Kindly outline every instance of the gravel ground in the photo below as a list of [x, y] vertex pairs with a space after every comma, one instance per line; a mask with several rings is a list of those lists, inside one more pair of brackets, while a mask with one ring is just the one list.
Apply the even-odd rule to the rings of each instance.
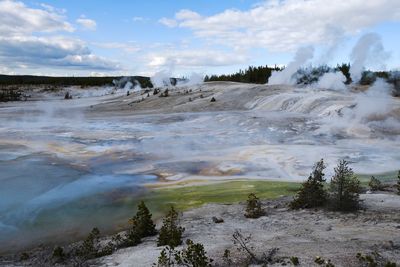
[[[230, 250], [233, 262], [231, 266], [246, 266], [247, 258], [243, 252], [237, 250], [232, 239], [232, 234], [239, 229], [243, 236], [252, 235], [249, 243], [258, 257], [274, 248], [279, 248], [273, 259], [278, 261], [267, 266], [283, 266], [288, 263], [290, 257], [295, 256], [299, 258], [300, 266], [318, 266], [313, 262], [317, 256], [331, 260], [335, 266], [360, 266], [355, 255], [359, 252], [364, 254], [376, 251], [385, 258], [394, 262], [400, 263], [400, 195], [383, 193], [364, 194], [360, 195], [363, 205], [363, 209], [355, 213], [341, 213], [322, 210], [288, 210], [287, 205], [291, 197], [282, 197], [276, 200], [263, 201], [263, 206], [266, 211], [266, 215], [257, 219], [249, 219], [244, 217], [245, 203], [227, 205], [221, 204], [210, 204], [182, 213], [180, 224], [186, 228], [183, 238], [204, 244], [208, 256], [214, 259], [215, 266], [223, 266], [222, 256], [226, 248]], [[87, 262], [89, 266], [151, 266], [156, 262], [162, 248], [156, 246], [157, 236], [144, 239], [140, 245], [119, 250], [110, 255]], [[38, 246], [35, 250], [29, 252], [30, 256], [28, 260], [23, 261], [19, 259], [20, 254], [0, 258], [0, 266], [56, 266], [50, 257], [52, 248]], [[217, 224], [212, 221], [213, 216], [221, 218], [225, 221]], [[69, 261], [65, 266], [76, 266], [76, 263]], [[107, 242], [112, 237], [104, 237], [101, 242]], [[161, 228], [161, 222], [157, 222], [157, 228]], [[68, 246], [68, 248], [75, 247], [76, 243]]]
[[[214, 259], [216, 264], [222, 264], [221, 258], [225, 249], [230, 249], [235, 266], [241, 266], [246, 255], [236, 250], [232, 240], [232, 235], [236, 229], [241, 230], [242, 234], [246, 236], [251, 234], [251, 244], [258, 256], [272, 248], [279, 248], [276, 258], [284, 258], [294, 256], [298, 257], [302, 266], [316, 266], [314, 260], [316, 256], [331, 259], [335, 266], [357, 266], [357, 260], [355, 256], [358, 252], [368, 253], [376, 250], [383, 256], [392, 261], [400, 263], [400, 195], [383, 194], [365, 194], [361, 195], [365, 209], [354, 214], [350, 213], [346, 214], [321, 210], [306, 210], [292, 211], [285, 208], [289, 198], [284, 198], [274, 201], [267, 201], [263, 203], [268, 215], [257, 219], [248, 219], [243, 216], [244, 204], [225, 205], [211, 204], [183, 213], [181, 224], [187, 229], [183, 237], [204, 244], [209, 256]], [[147, 239], [144, 243], [136, 247], [129, 248], [118, 251], [112, 255], [96, 260], [94, 264], [100, 266], [151, 266], [156, 260], [162, 248], [156, 248], [156, 237]], [[213, 216], [224, 218], [224, 223], [216, 224], [211, 220]], [[278, 262], [275, 266], [282, 266]]]

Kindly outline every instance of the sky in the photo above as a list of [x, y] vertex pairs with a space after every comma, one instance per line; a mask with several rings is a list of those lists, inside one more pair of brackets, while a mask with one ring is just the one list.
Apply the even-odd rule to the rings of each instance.
[[267, 1], [237, 0], [149, 0], [145, 1], [127, 0], [78, 0], [53, 1], [30, 0], [22, 1], [0, 0], [0, 74], [23, 74], [61, 76], [151, 75], [159, 71], [166, 71], [177, 77], [190, 75], [191, 73], [212, 74], [231, 73], [251, 65], [285, 65], [290, 62], [297, 49], [309, 46], [315, 47], [314, 58], [308, 63], [313, 65], [324, 64], [334, 65], [344, 62], [351, 62], [351, 50], [361, 35], [373, 32], [380, 36], [387, 59], [383, 60], [371, 60], [366, 67], [370, 69], [400, 69], [400, 0], [271, 0]]

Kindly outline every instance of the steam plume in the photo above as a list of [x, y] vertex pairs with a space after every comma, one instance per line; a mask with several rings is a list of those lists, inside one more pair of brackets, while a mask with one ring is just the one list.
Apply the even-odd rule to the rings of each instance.
[[351, 53], [351, 58], [352, 62], [350, 70], [350, 74], [352, 79], [355, 83], [360, 81], [363, 72], [366, 65], [368, 64], [370, 60], [374, 60], [374, 64], [376, 65], [376, 63], [383, 65], [383, 63], [389, 56], [387, 52], [385, 52], [381, 41], [381, 37], [375, 33], [369, 33], [362, 36], [354, 47]]
[[277, 84], [287, 84], [291, 85], [296, 83], [296, 80], [294, 76], [298, 69], [303, 65], [309, 60], [313, 58], [314, 50], [315, 49], [311, 46], [307, 46], [309, 47], [303, 47], [299, 49], [296, 53], [294, 60], [291, 62], [289, 64], [283, 71], [277, 72], [276, 71], [272, 73], [271, 77], [269, 79], [268, 84], [272, 85]]

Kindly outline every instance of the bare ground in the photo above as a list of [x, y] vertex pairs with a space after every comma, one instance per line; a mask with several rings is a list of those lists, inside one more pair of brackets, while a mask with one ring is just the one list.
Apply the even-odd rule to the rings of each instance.
[[[293, 211], [286, 208], [289, 198], [284, 197], [275, 201], [267, 201], [263, 203], [268, 215], [257, 219], [248, 219], [243, 216], [244, 210], [244, 203], [230, 205], [210, 204], [184, 213], [181, 224], [187, 229], [183, 237], [204, 244], [209, 256], [214, 259], [216, 264], [222, 264], [222, 256], [225, 249], [230, 249], [236, 266], [245, 265], [245, 255], [237, 250], [232, 241], [232, 235], [236, 229], [240, 230], [244, 236], [252, 234], [251, 243], [258, 256], [272, 248], [279, 248], [276, 257], [281, 258], [298, 257], [302, 266], [317, 266], [314, 262], [316, 256], [320, 256], [326, 259], [331, 259], [335, 266], [357, 266], [358, 261], [355, 256], [358, 252], [365, 253], [376, 251], [389, 260], [400, 263], [400, 196], [391, 194], [382, 193], [380, 194], [365, 194], [361, 195], [365, 209], [354, 214], [333, 212], [321, 210], [305, 210]], [[162, 248], [156, 248], [156, 237], [147, 239], [139, 246], [125, 249], [118, 251], [112, 255], [96, 260], [93, 264], [101, 266], [151, 266], [156, 260]], [[214, 215], [224, 219], [224, 223], [216, 224], [211, 220]], [[282, 266], [281, 263], [274, 266]]]
[[[217, 204], [209, 204], [183, 213], [180, 224], [186, 228], [183, 239], [189, 239], [203, 244], [209, 256], [214, 259], [215, 266], [225, 266], [221, 257], [226, 249], [230, 250], [234, 266], [248, 266], [248, 256], [237, 249], [233, 243], [232, 234], [239, 229], [244, 236], [252, 235], [249, 245], [253, 248], [256, 255], [260, 257], [263, 253], [275, 248], [279, 249], [273, 259], [278, 261], [268, 266], [283, 266], [289, 263], [289, 258], [295, 256], [299, 258], [300, 266], [318, 266], [314, 261], [317, 256], [331, 260], [335, 266], [360, 266], [356, 257], [359, 252], [366, 254], [376, 251], [383, 257], [390, 261], [400, 263], [400, 196], [386, 192], [361, 195], [363, 209], [355, 213], [342, 213], [323, 210], [299, 210], [295, 211], [287, 209], [287, 204], [291, 197], [282, 197], [276, 200], [263, 201], [263, 206], [266, 211], [266, 215], [257, 219], [249, 219], [244, 217], [245, 203], [227, 205]], [[140, 245], [119, 250], [108, 256], [90, 261], [89, 266], [152, 266], [157, 260], [162, 248], [156, 246], [157, 236], [144, 239]], [[19, 259], [20, 254], [0, 258], [0, 266], [54, 266], [51, 256], [52, 248], [40, 247], [29, 252], [30, 258], [24, 262]], [[222, 218], [225, 222], [217, 224], [212, 221], [213, 215]], [[65, 266], [74, 266], [74, 262], [68, 262]], [[111, 237], [105, 237], [102, 242], [107, 242]], [[71, 243], [70, 248], [77, 245]], [[159, 221], [157, 227], [162, 226]]]

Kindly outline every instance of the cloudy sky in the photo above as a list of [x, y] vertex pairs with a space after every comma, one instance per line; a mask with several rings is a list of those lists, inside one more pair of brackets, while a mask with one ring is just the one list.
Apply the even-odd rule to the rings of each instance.
[[[135, 1], [123, 0], [113, 1], [109, 0], [23, 1], [0, 0], [0, 74], [80, 75], [150, 75], [157, 71], [165, 70], [177, 75], [186, 75], [192, 72], [198, 72], [206, 74], [232, 72], [250, 65], [286, 65], [298, 48], [311, 45], [316, 49], [312, 64], [348, 62], [351, 49], [362, 34], [372, 32], [378, 33], [389, 56], [385, 64], [388, 69], [400, 69], [400, 0], [272, 0], [268, 1], [236, 0], [161, 0]], [[376, 66], [371, 62], [369, 68], [384, 68], [382, 64]]]

